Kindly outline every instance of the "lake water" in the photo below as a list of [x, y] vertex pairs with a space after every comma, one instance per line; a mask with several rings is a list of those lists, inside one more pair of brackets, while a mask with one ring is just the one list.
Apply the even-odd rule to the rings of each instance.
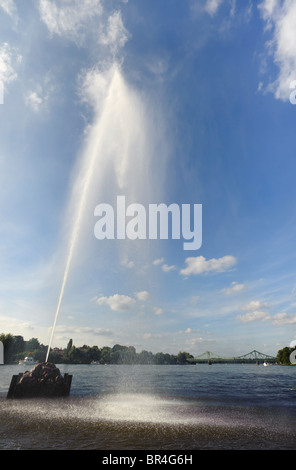
[[61, 372], [73, 375], [71, 394], [65, 399], [7, 400], [6, 396], [12, 375], [25, 371], [25, 366], [0, 366], [0, 450], [50, 450], [54, 449], [69, 450], [232, 450], [296, 450], [296, 390], [290, 390], [296, 388], [296, 367], [228, 364], [200, 364], [187, 366], [121, 365], [58, 365]]

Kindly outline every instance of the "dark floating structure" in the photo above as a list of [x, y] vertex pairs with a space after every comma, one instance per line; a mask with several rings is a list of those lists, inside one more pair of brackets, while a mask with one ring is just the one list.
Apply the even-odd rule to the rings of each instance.
[[13, 375], [7, 397], [8, 399], [17, 398], [53, 398], [69, 396], [72, 379], [72, 375], [67, 374], [61, 375], [60, 370], [52, 363], [44, 362], [42, 363], [38, 363], [31, 371], [27, 371], [18, 375]]

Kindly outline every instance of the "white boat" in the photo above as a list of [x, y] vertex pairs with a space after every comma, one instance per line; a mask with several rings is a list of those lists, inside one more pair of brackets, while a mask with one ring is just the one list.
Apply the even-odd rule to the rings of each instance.
[[91, 361], [91, 363], [89, 364], [94, 365], [100, 365], [100, 362], [98, 361], [93, 361], [95, 360]]
[[265, 366], [269, 366], [270, 364], [269, 363], [265, 361], [263, 364]]
[[34, 365], [38, 363], [38, 362], [33, 359], [35, 358], [29, 357], [25, 357], [25, 359], [20, 361], [19, 362], [20, 365]]

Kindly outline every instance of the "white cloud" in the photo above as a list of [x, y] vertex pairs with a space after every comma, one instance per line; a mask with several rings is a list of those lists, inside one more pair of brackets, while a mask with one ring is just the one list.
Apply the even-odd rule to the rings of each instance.
[[175, 270], [176, 270], [176, 266], [173, 265], [169, 266], [166, 264], [165, 263], [162, 267], [162, 270], [165, 272], [169, 272]]
[[294, 324], [296, 323], [296, 314], [288, 314], [284, 312], [271, 315], [269, 313], [266, 309], [269, 307], [269, 303], [257, 301], [252, 301], [240, 308], [247, 313], [237, 316], [237, 319], [244, 323], [256, 321], [264, 321], [268, 320], [274, 325], [276, 326]]
[[43, 99], [35, 92], [32, 91], [28, 93], [25, 99], [27, 105], [33, 109], [33, 111], [38, 112], [43, 102]]
[[16, 4], [15, 6], [14, 0], [0, 0], [0, 6], [7, 14], [13, 18], [15, 18], [17, 11]]
[[163, 264], [164, 262], [164, 258], [158, 258], [160, 259], [155, 259], [152, 264], [155, 266], [158, 266], [162, 264], [162, 270], [165, 272], [169, 272], [177, 269], [175, 265], [170, 265], [170, 266], [167, 264]]
[[184, 332], [185, 334], [189, 334], [192, 333], [192, 330], [189, 326]]
[[129, 34], [123, 24], [120, 11], [115, 11], [108, 19], [107, 32], [99, 34], [99, 40], [101, 44], [112, 47], [110, 48], [115, 54], [125, 44], [129, 37]]
[[[280, 6], [278, 0], [263, 0], [261, 4], [258, 5], [258, 7], [261, 12], [263, 19], [267, 21], [268, 22], [270, 22], [272, 17], [275, 13], [277, 11], [278, 11]], [[271, 22], [268, 26], [269, 30], [272, 27]]]
[[114, 333], [111, 330], [107, 329], [88, 327], [75, 326], [61, 325], [57, 325], [55, 330], [58, 335], [62, 334], [70, 336], [73, 335], [80, 335], [82, 338], [85, 334], [89, 334], [97, 336], [110, 336]]
[[134, 305], [136, 301], [130, 297], [125, 295], [123, 295], [115, 294], [115, 295], [108, 297], [101, 296], [97, 301], [98, 306], [99, 305], [108, 305], [112, 311], [122, 311], [127, 310], [133, 306]]
[[241, 310], [246, 311], [255, 311], [261, 309], [268, 308], [269, 304], [267, 303], [263, 303], [259, 301], [252, 301], [250, 302], [242, 307], [241, 306]]
[[107, 24], [104, 24], [103, 15], [102, 0], [40, 0], [39, 7], [40, 17], [47, 27], [50, 33], [51, 33], [75, 42], [79, 46], [86, 43], [94, 42], [109, 47], [112, 53], [115, 54], [124, 46], [130, 35], [123, 23], [120, 11], [116, 11], [111, 14], [108, 19]]
[[239, 284], [236, 282], [232, 282], [231, 287], [226, 288], [221, 290], [221, 292], [227, 295], [229, 295], [233, 293], [239, 292], [245, 289], [245, 285], [243, 284]]
[[270, 316], [268, 312], [256, 310], [253, 310], [253, 311], [246, 313], [247, 314], [237, 316], [237, 317], [240, 321], [244, 323], [256, 321], [262, 321], [269, 320], [270, 318]]
[[272, 91], [277, 99], [288, 100], [291, 94], [290, 83], [296, 79], [296, 2], [293, 0], [284, 0], [282, 3], [275, 0], [263, 0], [258, 7], [261, 13], [262, 18], [266, 23], [266, 30], [273, 30], [273, 37], [267, 44], [268, 52], [272, 55], [274, 62], [279, 67], [279, 73], [277, 79], [272, 83], [267, 86], [267, 91]]
[[148, 300], [150, 295], [149, 292], [145, 291], [140, 291], [142, 292], [138, 292], [135, 294], [138, 300], [145, 301], [147, 301]]
[[256, 321], [264, 321], [269, 319], [270, 317], [269, 313], [264, 310], [268, 307], [268, 304], [255, 300], [257, 301], [252, 301], [245, 305], [241, 307], [241, 310], [247, 312], [246, 314], [240, 315], [237, 316], [237, 319], [242, 322], [245, 323]]
[[3, 43], [0, 47], [0, 81], [4, 84], [9, 83], [17, 79], [18, 75], [15, 69], [14, 63], [20, 63], [22, 59], [15, 49], [10, 47], [8, 43]]
[[[218, 11], [218, 10], [224, 2], [230, 9], [230, 17], [233, 17], [236, 11], [236, 4], [237, 0], [205, 0], [205, 4], [203, 8], [210, 16], [214, 17]], [[245, 10], [243, 14], [243, 19], [247, 20], [251, 17], [253, 5], [252, 0], [247, 0], [249, 1], [240, 2]], [[196, 0], [196, 2], [193, 8], [193, 11], [200, 11], [200, 0]]]
[[33, 324], [30, 322], [20, 320], [20, 318], [13, 317], [9, 316], [1, 316], [0, 318], [0, 322], [2, 331], [1, 332], [6, 334], [12, 332], [10, 331], [18, 332], [15, 334], [21, 334], [22, 331], [26, 331], [26, 333], [30, 332], [35, 329], [34, 328]]
[[213, 259], [206, 260], [206, 258], [202, 256], [196, 257], [190, 257], [185, 260], [187, 267], [181, 270], [180, 272], [182, 275], [201, 274], [206, 273], [211, 271], [218, 272], [224, 272], [234, 267], [237, 261], [235, 257], [229, 255], [218, 259], [213, 258]]
[[263, 321], [270, 320], [273, 325], [277, 326], [293, 324], [296, 324], [296, 314], [278, 313], [271, 316], [268, 312], [259, 310], [254, 310], [242, 315], [237, 316], [238, 319], [244, 323], [256, 321]]
[[51, 1], [47, 0], [40, 0], [39, 7], [40, 15], [43, 22], [44, 22], [51, 34], [55, 34], [66, 38], [80, 44], [84, 41], [86, 33], [88, 32], [89, 24], [93, 18], [102, 14], [101, 0], [55, 0]]
[[204, 9], [212, 16], [216, 13], [219, 7], [222, 3], [225, 0], [207, 0]]
[[152, 264], [156, 266], [162, 264], [164, 262], [164, 258], [158, 258], [160, 259], [155, 259]]
[[295, 324], [296, 322], [296, 314], [279, 313], [273, 316], [272, 316], [271, 320], [274, 325], [278, 325]]
[[169, 333], [154, 333], [146, 332], [148, 333], [143, 333], [142, 337], [145, 339], [164, 339], [168, 337], [169, 335]]
[[[272, 92], [276, 98], [284, 101], [288, 101], [292, 92], [290, 85], [296, 78], [296, 2], [293, 0], [262, 0], [258, 7], [260, 13], [262, 18], [265, 23], [265, 31], [273, 34], [270, 40], [266, 41], [266, 46], [268, 54], [273, 60], [279, 71], [277, 78], [264, 87], [261, 80], [259, 87], [261, 91], [265, 91]], [[219, 8], [225, 0], [206, 0], [204, 9], [208, 14], [212, 16], [216, 15]], [[233, 15], [235, 4], [233, 0], [231, 10]], [[249, 2], [248, 10], [250, 15], [252, 6]]]
[[26, 105], [32, 109], [36, 113], [45, 108], [48, 104], [53, 95], [57, 92], [58, 87], [55, 82], [54, 78], [48, 72], [45, 76], [41, 83], [34, 84], [34, 89], [32, 89], [27, 93], [25, 97], [25, 101]]
[[163, 309], [158, 307], [154, 307], [153, 310], [155, 315], [162, 315], [164, 313]]
[[123, 265], [121, 266], [123, 266], [130, 269], [131, 267], [132, 269], [135, 265], [136, 264], [132, 261], [130, 260], [129, 262], [128, 258], [124, 258], [121, 264]]

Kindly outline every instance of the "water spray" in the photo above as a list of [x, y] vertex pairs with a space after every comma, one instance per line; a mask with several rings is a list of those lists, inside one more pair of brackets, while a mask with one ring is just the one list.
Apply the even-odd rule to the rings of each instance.
[[[121, 86], [121, 74], [115, 66], [103, 107], [98, 120], [91, 130], [96, 143], [93, 143], [91, 137], [89, 145], [85, 150], [84, 155], [86, 159], [84, 168], [79, 171], [79, 176], [84, 173], [84, 177], [82, 177], [80, 198], [78, 204], [78, 208], [75, 217], [75, 221], [70, 242], [68, 257], [66, 263], [61, 289], [52, 329], [46, 357], [46, 363], [48, 359], [55, 330], [56, 325], [60, 310], [69, 273], [69, 271], [79, 234], [89, 189], [97, 160], [98, 157], [104, 158], [104, 153], [100, 146], [105, 134], [104, 122], [114, 95], [114, 90], [117, 91], [118, 81]], [[118, 99], [116, 92], [115, 94], [116, 99]]]
[[47, 362], [49, 355], [53, 338], [58, 317], [67, 281], [70, 267], [73, 256], [74, 251], [77, 241], [80, 229], [83, 213], [84, 208], [92, 176], [96, 158], [96, 152], [93, 152], [93, 154], [85, 176], [81, 195], [77, 213], [75, 220], [72, 237], [70, 243], [69, 252], [64, 273], [63, 280], [59, 297], [50, 339], [49, 343], [45, 362]]
[[[133, 185], [126, 181], [128, 169], [132, 167], [133, 171], [144, 171], [143, 159], [147, 152], [147, 145], [146, 131], [143, 131], [142, 119], [140, 102], [136, 94], [132, 93], [126, 85], [118, 67], [116, 63], [108, 72], [107, 77], [109, 86], [104, 91], [104, 99], [96, 110], [95, 121], [88, 135], [87, 144], [83, 154], [82, 167], [79, 172], [76, 182], [79, 191], [78, 201], [64, 274], [46, 357], [47, 363], [56, 326], [69, 274], [70, 267], [80, 232], [85, 207], [94, 173], [101, 178], [102, 183], [104, 183], [104, 168], [110, 165], [119, 188], [128, 187], [131, 192], [131, 186], [135, 189]], [[100, 163], [100, 172], [95, 171], [97, 163]], [[98, 90], [99, 97], [102, 90]]]

